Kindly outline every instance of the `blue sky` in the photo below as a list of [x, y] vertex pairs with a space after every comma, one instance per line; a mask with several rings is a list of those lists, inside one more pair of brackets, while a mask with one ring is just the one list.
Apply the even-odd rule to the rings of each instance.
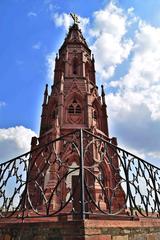
[[36, 0], [32, 1], [22, 0], [12, 0], [6, 1], [2, 0], [0, 3], [0, 27], [1, 31], [0, 46], [0, 50], [1, 54], [0, 59], [1, 86], [0, 91], [0, 100], [6, 103], [6, 105], [0, 109], [0, 128], [6, 128], [17, 125], [23, 125], [34, 130], [38, 131], [37, 121], [39, 120], [40, 108], [44, 86], [47, 81], [47, 70], [46, 56], [53, 51], [57, 52], [65, 35], [64, 31], [55, 27], [53, 20], [53, 16], [55, 12], [65, 12], [69, 13], [73, 11], [83, 16], [91, 16], [92, 12], [98, 8], [98, 0], [93, 5], [92, 1], [88, 1], [89, 7], [84, 8], [85, 1], [80, 1], [79, 5], [77, 1], [54, 1]]
[[[72, 22], [68, 14], [71, 12], [77, 13], [80, 17], [83, 33], [95, 56], [97, 75], [97, 81], [98, 87], [103, 82], [107, 95], [107, 101], [111, 136], [116, 136], [121, 146], [126, 148], [156, 164], [160, 155], [160, 142], [159, 138], [160, 132], [160, 78], [158, 70], [160, 69], [160, 1], [154, 0], [121, 0], [117, 1], [97, 0], [65, 0], [0, 0], [0, 75], [1, 82], [0, 93], [0, 157], [4, 160], [26, 151], [29, 147], [31, 136], [39, 133], [39, 127], [44, 87], [46, 83], [52, 84], [52, 73], [55, 55], [62, 43], [67, 31], [68, 27]], [[11, 149], [8, 154], [6, 147]]]

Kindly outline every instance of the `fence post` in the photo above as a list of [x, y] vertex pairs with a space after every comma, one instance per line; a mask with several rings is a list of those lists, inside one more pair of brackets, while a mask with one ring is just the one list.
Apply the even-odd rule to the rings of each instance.
[[83, 131], [84, 130], [80, 129], [80, 195], [81, 205], [81, 209], [80, 216], [82, 220], [85, 220], [85, 204], [84, 189], [84, 161], [83, 154], [84, 156], [83, 147], [84, 149], [83, 142]]

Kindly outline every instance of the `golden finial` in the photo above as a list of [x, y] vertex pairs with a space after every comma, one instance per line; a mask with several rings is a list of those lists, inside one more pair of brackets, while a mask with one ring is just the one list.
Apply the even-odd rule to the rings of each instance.
[[80, 23], [78, 19], [78, 16], [74, 13], [70, 13], [70, 15], [72, 18], [74, 22], [74, 24], [77, 24], [77, 26], [79, 22]]

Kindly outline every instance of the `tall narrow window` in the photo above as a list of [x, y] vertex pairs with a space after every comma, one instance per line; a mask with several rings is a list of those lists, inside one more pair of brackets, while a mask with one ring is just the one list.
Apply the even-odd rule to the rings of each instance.
[[78, 104], [75, 109], [75, 113], [81, 113], [81, 108], [79, 104]]
[[85, 67], [85, 76], [86, 78], [89, 77], [89, 72], [90, 66], [88, 62], [86, 62]]
[[78, 63], [77, 65], [77, 60], [76, 57], [73, 61], [73, 74], [77, 75], [75, 74], [79, 73], [77, 71], [77, 67]]
[[74, 113], [74, 106], [71, 104], [68, 109], [68, 113]]

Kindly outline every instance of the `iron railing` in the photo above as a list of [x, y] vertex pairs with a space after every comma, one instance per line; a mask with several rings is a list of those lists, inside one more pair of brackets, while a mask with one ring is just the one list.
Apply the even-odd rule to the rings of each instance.
[[65, 215], [71, 218], [91, 218], [95, 216], [112, 217], [118, 216], [129, 217], [139, 216], [148, 217], [160, 217], [160, 169], [104, 139], [103, 137], [97, 136], [85, 130], [80, 129], [59, 138], [42, 146], [35, 147], [35, 149], [0, 165], [0, 216], [1, 220], [8, 218], [15, 218], [22, 219], [27, 218], [60, 216]]

